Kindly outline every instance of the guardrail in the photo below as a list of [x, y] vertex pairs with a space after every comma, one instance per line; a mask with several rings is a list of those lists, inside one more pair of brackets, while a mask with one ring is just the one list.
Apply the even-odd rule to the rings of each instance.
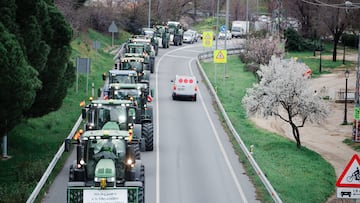
[[[32, 193], [27, 200], [26, 203], [33, 203], [37, 197], [40, 191], [46, 182], [46, 181], [51, 173], [57, 162], [60, 158], [62, 155], [64, 151], [64, 143], [63, 143], [56, 154], [53, 158], [48, 167], [43, 175], [35, 188]], [[67, 138], [72, 138], [72, 137], [76, 132], [81, 123], [82, 119], [81, 114], [73, 127]]]
[[[207, 51], [209, 52], [204, 52], [198, 55], [198, 60], [206, 59], [214, 57], [213, 56], [213, 51]], [[240, 48], [227, 48], [227, 54], [230, 55], [239, 54], [243, 49], [243, 47], [238, 47]]]
[[[203, 78], [206, 82], [206, 84], [210, 90], [210, 92], [214, 98], [221, 113], [224, 118], [227, 125], [233, 135], [239, 144], [239, 145], [246, 156], [259, 177], [273, 199], [276, 203], [282, 203], [282, 201], [275, 190], [266, 177], [258, 165], [242, 140], [240, 136], [236, 131], [231, 122], [226, 112], [223, 107], [221, 102], [218, 97], [215, 90], [210, 82], [199, 61], [199, 60], [213, 57], [213, 53], [214, 52], [210, 51], [209, 52], [205, 52], [199, 55], [196, 61], [198, 69], [199, 69], [201, 74]], [[229, 55], [239, 53], [241, 52], [242, 48], [230, 48], [232, 49], [227, 49], [227, 54]]]
[[[27, 200], [27, 202], [25, 203], [33, 203], [37, 197], [40, 191], [46, 182], [46, 181], [54, 168], [56, 164], [62, 155], [64, 151], [64, 142], [60, 147], [58, 151], [53, 158], [48, 167], [43, 175], [35, 188], [32, 193]], [[79, 127], [82, 120], [81, 114], [73, 127], [70, 133], [67, 138], [72, 138], [72, 137], [76, 132], [76, 131]], [[122, 44], [119, 50], [115, 56], [114, 55], [114, 60], [116, 60], [124, 51], [124, 44]]]

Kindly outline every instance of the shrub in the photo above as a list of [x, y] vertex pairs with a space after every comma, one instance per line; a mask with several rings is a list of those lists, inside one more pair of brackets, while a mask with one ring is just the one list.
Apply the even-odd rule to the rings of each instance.
[[285, 47], [286, 51], [301, 51], [312, 50], [314, 49], [314, 45], [311, 42], [311, 41], [304, 39], [297, 31], [292, 28], [289, 28], [284, 31], [284, 36], [286, 40], [286, 42]]
[[358, 48], [359, 38], [358, 36], [354, 34], [349, 34], [345, 33], [343, 34], [342, 35], [341, 40], [344, 45], [345, 43], [345, 46], [353, 47], [354, 48]]

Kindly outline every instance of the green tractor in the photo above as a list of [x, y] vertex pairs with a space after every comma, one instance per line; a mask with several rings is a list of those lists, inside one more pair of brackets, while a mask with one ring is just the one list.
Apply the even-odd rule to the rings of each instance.
[[[134, 84], [138, 82], [137, 73], [135, 70], [118, 70], [116, 66], [115, 69], [109, 70], [108, 73], [108, 84], [117, 83], [125, 83]], [[103, 73], [102, 78], [105, 82], [106, 78], [106, 73]], [[117, 67], [117, 64], [116, 65]]]
[[69, 176], [69, 180], [67, 188], [67, 203], [80, 202], [92, 202], [99, 199], [103, 202], [119, 202], [144, 203], [145, 193], [145, 168], [140, 159], [137, 159], [134, 152], [134, 146], [130, 144], [131, 136], [127, 131], [113, 130], [95, 130], [91, 131], [86, 131], [77, 139], [65, 139], [65, 151], [70, 151], [70, 144], [75, 144], [76, 154], [76, 159], [70, 167]]
[[157, 38], [158, 44], [162, 44], [162, 48], [169, 48], [170, 42], [170, 34], [167, 26], [163, 25], [156, 25], [155, 28], [155, 33], [154, 33], [156, 40]]
[[[118, 64], [115, 64], [115, 68], [117, 69], [113, 69], [108, 71], [108, 75], [105, 73], [102, 74], [102, 78], [105, 82], [108, 77], [108, 82], [104, 85], [104, 89], [99, 88], [98, 93], [98, 97], [102, 97], [106, 100], [107, 96], [105, 93], [108, 92], [109, 88], [109, 84], [118, 83], [124, 84], [122, 83], [129, 84], [136, 84], [138, 81], [137, 72], [134, 70], [118, 70], [117, 67]], [[102, 95], [103, 92], [104, 94]]]
[[108, 92], [104, 93], [108, 96], [109, 99], [119, 100], [117, 99], [124, 100], [129, 100], [133, 102], [133, 106], [136, 107], [136, 115], [135, 124], [141, 124], [142, 128], [141, 130], [142, 136], [145, 140], [145, 151], [153, 151], [153, 108], [149, 104], [152, 100], [152, 92], [149, 88], [147, 84], [138, 83], [136, 84], [110, 84], [109, 87]]
[[183, 39], [184, 31], [180, 23], [175, 21], [168, 21], [167, 25], [169, 29], [170, 35], [170, 41], [172, 41], [175, 46], [179, 46], [183, 44]]
[[137, 72], [137, 80], [135, 80], [139, 83], [146, 83], [150, 86], [150, 71], [146, 69], [146, 65], [144, 62], [145, 60], [142, 54], [132, 53], [125, 53], [125, 55], [118, 60], [115, 64], [115, 68], [119, 70], [132, 70]]
[[143, 38], [150, 39], [146, 41], [151, 44], [153, 47], [155, 51], [155, 56], [157, 56], [159, 52], [159, 42], [157, 38], [155, 36], [155, 30], [152, 28], [142, 28], [141, 31], [141, 35], [134, 35], [138, 38]]
[[129, 100], [115, 100], [112, 99], [108, 100], [92, 100], [90, 104], [86, 106], [82, 109], [82, 117], [85, 121], [84, 131], [97, 130], [119, 130], [129, 132], [133, 135], [130, 143], [134, 145], [136, 150], [136, 157], [140, 159], [140, 151], [146, 151], [146, 141], [142, 134], [142, 124], [135, 124], [136, 118], [136, 107], [133, 106], [133, 102]]
[[153, 73], [155, 68], [155, 52], [152, 47], [153, 46], [148, 43], [138, 42], [132, 42], [130, 39], [130, 42], [125, 45], [125, 55], [128, 54], [133, 54], [142, 55], [142, 56], [144, 59], [144, 64], [146, 65], [146, 69]]

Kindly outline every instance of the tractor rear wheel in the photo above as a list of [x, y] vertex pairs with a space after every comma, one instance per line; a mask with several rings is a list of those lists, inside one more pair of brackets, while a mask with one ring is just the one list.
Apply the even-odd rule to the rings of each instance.
[[148, 151], [153, 151], [153, 124], [151, 123], [143, 123], [142, 128], [142, 137], [145, 138], [145, 150]]
[[133, 143], [132, 146], [133, 144], [134, 154], [135, 152], [135, 157], [137, 160], [141, 160], [141, 155], [140, 146], [139, 145], [141, 144], [137, 143]]

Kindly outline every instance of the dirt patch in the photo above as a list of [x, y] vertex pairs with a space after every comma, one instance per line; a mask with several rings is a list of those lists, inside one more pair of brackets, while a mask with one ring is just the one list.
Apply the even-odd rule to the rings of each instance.
[[[345, 103], [336, 103], [337, 93], [340, 89], [344, 89], [345, 85], [344, 70], [340, 70], [331, 74], [323, 75], [321, 78], [311, 79], [310, 86], [322, 96], [330, 96], [329, 104], [331, 112], [327, 120], [318, 125], [316, 124], [305, 123], [305, 127], [299, 129], [300, 131], [300, 137], [302, 145], [318, 153], [334, 167], [337, 177], [339, 177], [348, 162], [356, 151], [351, 148], [342, 142], [347, 138], [351, 140], [352, 132], [352, 125], [343, 125], [345, 110]], [[277, 133], [294, 141], [290, 125], [278, 118], [263, 119], [261, 118], [251, 118], [257, 126], [270, 131]], [[347, 103], [347, 122], [353, 122], [354, 103]], [[352, 71], [348, 80], [348, 89], [355, 89], [356, 83], [356, 72]], [[338, 202], [334, 194], [328, 201], [328, 203]], [[341, 200], [341, 202], [346, 202], [348, 201]], [[296, 147], [296, 143], [294, 143], [294, 147]]]

